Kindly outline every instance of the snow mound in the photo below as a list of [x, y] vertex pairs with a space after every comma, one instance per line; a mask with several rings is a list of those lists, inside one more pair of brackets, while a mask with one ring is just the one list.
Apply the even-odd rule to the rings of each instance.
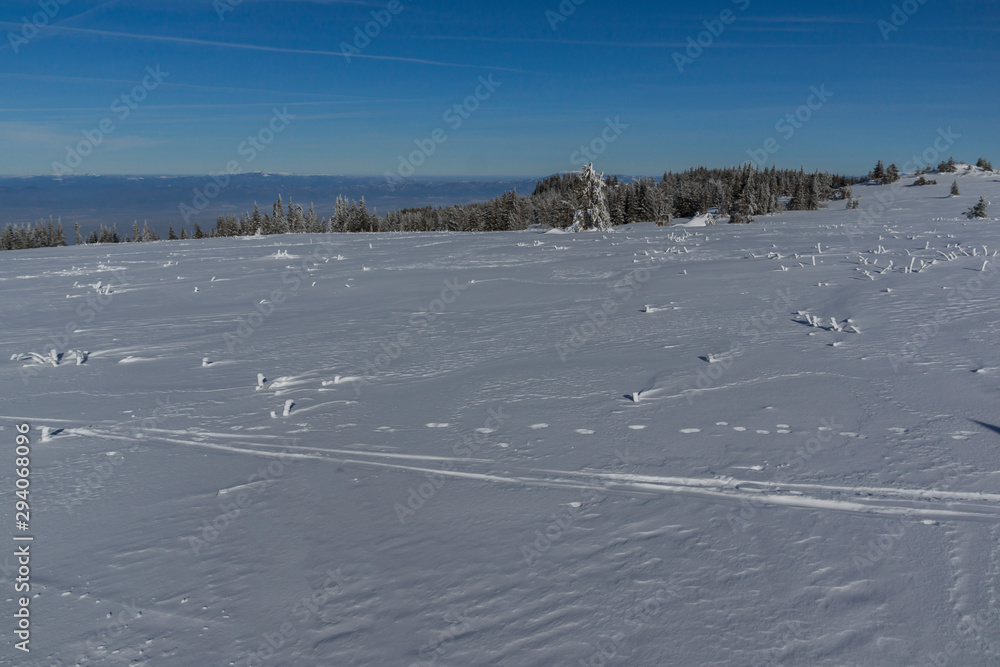
[[693, 217], [689, 222], [684, 223], [674, 224], [675, 227], [704, 227], [717, 224], [717, 216], [713, 213], [710, 212], [705, 214]]

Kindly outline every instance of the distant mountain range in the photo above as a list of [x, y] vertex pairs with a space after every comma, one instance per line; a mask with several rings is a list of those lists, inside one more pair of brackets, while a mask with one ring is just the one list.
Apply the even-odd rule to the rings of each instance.
[[443, 206], [489, 200], [515, 188], [519, 194], [531, 194], [538, 178], [508, 180], [477, 178], [460, 180], [456, 177], [413, 179], [392, 189], [383, 177], [307, 176], [283, 174], [249, 173], [230, 176], [228, 184], [221, 188], [208, 176], [111, 176], [81, 175], [58, 178], [49, 176], [0, 177], [0, 224], [33, 222], [51, 216], [61, 218], [69, 237], [74, 223], [79, 222], [84, 233], [100, 225], [117, 223], [119, 231], [128, 232], [133, 221], [146, 222], [164, 237], [170, 224], [178, 233], [183, 225], [190, 233], [196, 221], [203, 229], [213, 229], [217, 215], [238, 214], [251, 210], [256, 200], [262, 211], [269, 210], [280, 193], [286, 206], [289, 199], [307, 209], [312, 202], [319, 217], [330, 217], [339, 194], [359, 201], [363, 195], [369, 208], [377, 208], [380, 213], [407, 207]]

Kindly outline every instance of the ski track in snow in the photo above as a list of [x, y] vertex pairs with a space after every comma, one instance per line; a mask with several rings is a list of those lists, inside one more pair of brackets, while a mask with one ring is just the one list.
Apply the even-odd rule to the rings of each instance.
[[[204, 433], [196, 440], [167, 437], [155, 429], [148, 432], [147, 439], [159, 442], [274, 458], [327, 461], [335, 464], [397, 469], [408, 472], [516, 485], [583, 488], [631, 493], [649, 492], [699, 495], [728, 503], [750, 500], [762, 504], [806, 509], [947, 519], [979, 520], [1000, 522], [1000, 494], [897, 488], [855, 487], [817, 484], [773, 483], [725, 478], [707, 479], [651, 476], [580, 471], [528, 470], [523, 474], [514, 476], [483, 472], [448, 470], [353, 458], [358, 456], [399, 461], [449, 462], [463, 465], [496, 463], [487, 460], [458, 457], [440, 457], [275, 444], [271, 445], [248, 442], [229, 444], [208, 441]], [[88, 429], [85, 434], [103, 438], [129, 440], [114, 433]], [[237, 437], [227, 434], [210, 434], [214, 437]]]

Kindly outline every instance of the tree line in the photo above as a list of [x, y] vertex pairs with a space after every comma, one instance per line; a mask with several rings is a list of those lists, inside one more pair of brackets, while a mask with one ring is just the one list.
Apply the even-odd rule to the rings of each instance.
[[[448, 206], [403, 208], [382, 216], [375, 210], [369, 210], [364, 198], [358, 201], [339, 196], [333, 214], [328, 218], [318, 218], [311, 205], [307, 212], [290, 201], [286, 209], [280, 196], [268, 212], [261, 213], [258, 206], [242, 215], [218, 216], [215, 228], [206, 232], [196, 226], [195, 237], [296, 233], [451, 231], [484, 232], [522, 230], [534, 225], [557, 228], [570, 227], [577, 211], [585, 206], [585, 182], [580, 171], [554, 175], [538, 181], [531, 195], [520, 196], [515, 189], [487, 202]], [[843, 198], [845, 190], [863, 179], [821, 172], [769, 169], [761, 170], [751, 165], [718, 169], [697, 168], [678, 173], [666, 172], [660, 180], [641, 178], [626, 183], [613, 176], [605, 178], [608, 211], [612, 226], [652, 220], [666, 225], [675, 217], [692, 217], [715, 208], [720, 216], [729, 216], [731, 222], [750, 223], [755, 217], [785, 210], [817, 210], [822, 202]]]
[[[588, 205], [582, 172], [571, 172], [540, 179], [530, 195], [520, 195], [515, 189], [486, 202], [438, 207], [429, 206], [404, 208], [382, 215], [367, 206], [364, 196], [358, 201], [339, 195], [331, 216], [321, 218], [310, 204], [308, 210], [293, 202], [284, 203], [281, 196], [264, 212], [255, 202], [252, 210], [239, 215], [218, 216], [214, 228], [203, 229], [196, 222], [191, 233], [181, 226], [179, 236], [171, 225], [167, 240], [295, 233], [344, 233], [438, 231], [464, 231], [483, 232], [522, 230], [532, 226], [566, 228], [573, 224], [575, 213]], [[789, 210], [818, 210], [824, 201], [846, 200], [848, 208], [857, 207], [858, 199], [852, 199], [851, 186], [864, 181], [887, 184], [899, 181], [899, 170], [894, 164], [884, 167], [881, 160], [865, 179], [826, 172], [756, 167], [752, 164], [712, 169], [698, 167], [675, 173], [669, 170], [660, 179], [642, 178], [626, 181], [614, 176], [604, 177], [607, 210], [612, 226], [651, 221], [668, 225], [674, 217], [689, 218], [712, 210], [732, 223], [750, 223], [758, 216]], [[0, 235], [0, 250], [66, 245], [61, 223], [50, 222], [32, 226], [7, 226]], [[107, 243], [157, 241], [161, 238], [147, 226], [134, 223], [130, 234], [120, 235], [115, 225], [102, 225], [83, 239], [76, 225], [76, 243]], [[938, 165], [938, 171], [945, 173], [956, 170], [953, 158]], [[976, 165], [990, 170], [993, 166], [982, 157]]]

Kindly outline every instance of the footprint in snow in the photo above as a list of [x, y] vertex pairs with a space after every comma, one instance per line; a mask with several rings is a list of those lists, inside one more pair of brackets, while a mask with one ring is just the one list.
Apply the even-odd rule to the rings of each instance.
[[702, 430], [698, 428], [686, 428], [680, 430], [681, 433], [688, 434], [698, 433]]
[[431, 428], [446, 428], [450, 426], [450, 424], [448, 423], [428, 423], [427, 422], [426, 427]]
[[536, 430], [547, 428], [548, 428], [549, 424], [545, 423], [538, 423], [530, 426], [531, 429]]
[[733, 430], [739, 432], [744, 432], [748, 429], [746, 427], [742, 427], [738, 426], [737, 427], [733, 427]]
[[595, 431], [588, 429], [576, 429], [575, 432], [579, 434], [586, 435], [594, 434], [596, 432]]
[[645, 425], [629, 425], [628, 429], [635, 430], [643, 430], [647, 428], [647, 426]]
[[482, 428], [475, 429], [477, 433], [485, 434], [489, 434], [494, 432], [497, 430], [493, 428], [482, 427]]

